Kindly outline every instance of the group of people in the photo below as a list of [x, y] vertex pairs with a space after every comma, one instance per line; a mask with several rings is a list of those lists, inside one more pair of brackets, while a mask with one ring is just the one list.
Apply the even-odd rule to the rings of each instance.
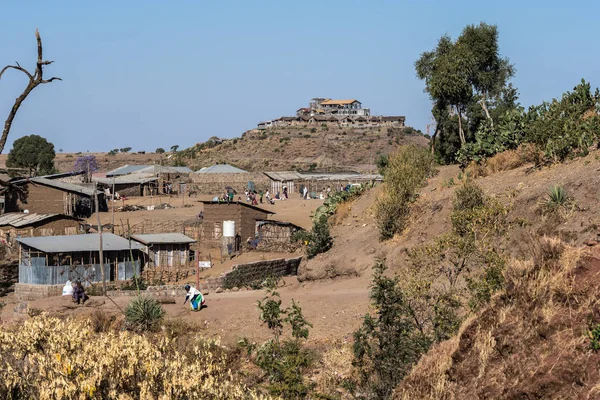
[[89, 298], [85, 291], [83, 284], [78, 280], [73, 283], [69, 280], [68, 280], [63, 288], [62, 296], [71, 296], [74, 303], [80, 304], [84, 304]]

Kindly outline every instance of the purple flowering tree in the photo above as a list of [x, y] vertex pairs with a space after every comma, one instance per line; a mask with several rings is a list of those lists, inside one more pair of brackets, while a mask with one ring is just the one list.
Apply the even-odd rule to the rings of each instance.
[[84, 171], [85, 180], [86, 184], [91, 182], [91, 178], [93, 173], [98, 171], [99, 169], [95, 155], [86, 155], [84, 156], [80, 156], [76, 161], [73, 170], [76, 171]]

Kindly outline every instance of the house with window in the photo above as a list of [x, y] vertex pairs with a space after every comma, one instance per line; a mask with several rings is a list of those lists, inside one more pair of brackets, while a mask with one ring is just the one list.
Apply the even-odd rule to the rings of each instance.
[[361, 102], [355, 99], [343, 100], [339, 100], [327, 99], [320, 102], [320, 109], [322, 109], [324, 114], [348, 115], [365, 116], [370, 116], [370, 109], [363, 109]]

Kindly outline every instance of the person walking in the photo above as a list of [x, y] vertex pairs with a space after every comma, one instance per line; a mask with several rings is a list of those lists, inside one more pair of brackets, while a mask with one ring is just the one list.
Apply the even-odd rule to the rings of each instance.
[[306, 200], [308, 195], [308, 190], [307, 186], [304, 186], [303, 193], [303, 199]]

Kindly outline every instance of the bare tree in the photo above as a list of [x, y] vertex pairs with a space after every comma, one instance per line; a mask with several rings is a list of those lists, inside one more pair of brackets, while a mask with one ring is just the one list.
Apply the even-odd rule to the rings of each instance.
[[27, 75], [29, 81], [26, 87], [20, 96], [16, 98], [15, 102], [6, 120], [0, 141], [0, 153], [3, 151], [14, 119], [18, 110], [23, 102], [32, 91], [39, 85], [49, 83], [55, 80], [62, 80], [61, 78], [55, 77], [48, 79], [43, 79], [43, 68], [48, 65], [54, 62], [43, 60], [43, 53], [41, 37], [38, 30], [36, 29], [37, 48], [38, 56], [35, 72], [32, 74], [24, 68], [16, 61], [16, 65], [9, 65], [4, 67], [0, 72], [0, 80], [7, 69], [14, 69], [20, 71]]

